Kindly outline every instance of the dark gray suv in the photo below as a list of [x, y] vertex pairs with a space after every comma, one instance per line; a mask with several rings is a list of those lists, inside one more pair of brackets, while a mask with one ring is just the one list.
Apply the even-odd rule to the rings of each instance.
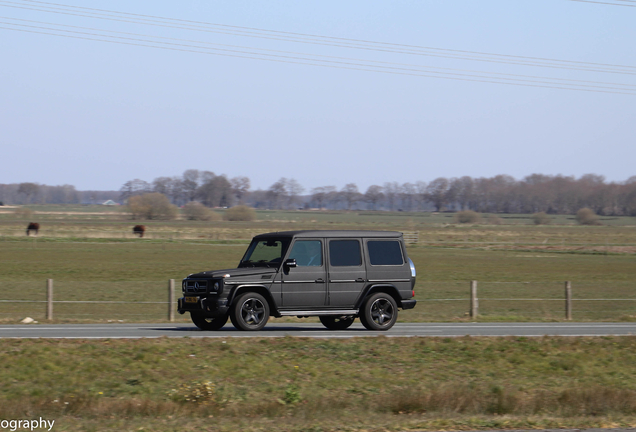
[[203, 330], [218, 330], [225, 325], [229, 317], [238, 330], [261, 330], [270, 317], [294, 316], [301, 317], [318, 316], [325, 327], [336, 330], [349, 328], [357, 316], [368, 330], [388, 330], [396, 323], [399, 308], [410, 309], [415, 306], [414, 290], [416, 274], [414, 264], [408, 257], [401, 232], [384, 231], [315, 231], [276, 232], [259, 235], [253, 238], [237, 269], [207, 271], [189, 275], [182, 283], [183, 297], [178, 300], [178, 313], [190, 312], [193, 323]]

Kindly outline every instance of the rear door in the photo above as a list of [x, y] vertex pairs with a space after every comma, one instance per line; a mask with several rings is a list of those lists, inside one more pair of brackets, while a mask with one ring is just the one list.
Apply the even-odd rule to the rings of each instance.
[[364, 264], [364, 259], [361, 239], [357, 238], [343, 239], [328, 239], [328, 306], [338, 308], [352, 308], [355, 304], [366, 281], [366, 270]]

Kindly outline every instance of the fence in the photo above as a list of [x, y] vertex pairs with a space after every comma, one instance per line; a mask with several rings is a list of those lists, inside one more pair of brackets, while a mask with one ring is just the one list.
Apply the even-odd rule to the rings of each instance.
[[[401, 312], [401, 321], [450, 320], [461, 318], [472, 318], [512, 320], [553, 319], [607, 320], [636, 319], [636, 290], [632, 282], [573, 282], [557, 283], [535, 282], [487, 282], [422, 281], [416, 287], [416, 297], [418, 303], [415, 309]], [[174, 321], [176, 305], [174, 279], [165, 282], [147, 281], [86, 282], [54, 281], [49, 278], [44, 285], [29, 281], [19, 282], [0, 282], [0, 318], [11, 321], [29, 316], [35, 319], [115, 320], [140, 321], [165, 320]]]
[[140, 321], [163, 320], [174, 321], [176, 308], [175, 287], [174, 278], [162, 283], [151, 281], [89, 282], [74, 282], [64, 281], [54, 283], [53, 279], [47, 279], [45, 286], [37, 286], [32, 282], [0, 282], [0, 292], [4, 298], [0, 299], [0, 318], [9, 319], [23, 318], [28, 316], [35, 319], [116, 320]]

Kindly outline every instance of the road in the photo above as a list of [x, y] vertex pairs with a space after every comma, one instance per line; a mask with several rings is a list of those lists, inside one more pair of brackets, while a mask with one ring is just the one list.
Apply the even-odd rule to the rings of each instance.
[[393, 337], [441, 337], [476, 336], [518, 336], [537, 337], [546, 335], [577, 336], [636, 335], [636, 323], [398, 323], [391, 330], [384, 332], [367, 331], [357, 322], [350, 329], [343, 331], [331, 331], [316, 323], [281, 323], [271, 322], [261, 332], [238, 332], [229, 322], [221, 331], [201, 331], [191, 324], [160, 323], [156, 324], [50, 324], [0, 325], [0, 338], [62, 338], [77, 339], [184, 337], [281, 337], [286, 336], [320, 338], [341, 338], [382, 336]]

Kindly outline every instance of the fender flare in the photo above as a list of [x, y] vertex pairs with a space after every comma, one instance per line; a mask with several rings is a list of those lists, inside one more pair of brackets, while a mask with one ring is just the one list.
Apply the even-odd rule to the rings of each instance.
[[391, 296], [395, 301], [400, 309], [402, 306], [402, 300], [398, 290], [394, 285], [390, 284], [374, 284], [369, 286], [365, 289], [357, 302], [355, 307], [358, 309], [361, 308], [364, 301], [369, 296], [378, 292], [382, 292], [387, 294]]

